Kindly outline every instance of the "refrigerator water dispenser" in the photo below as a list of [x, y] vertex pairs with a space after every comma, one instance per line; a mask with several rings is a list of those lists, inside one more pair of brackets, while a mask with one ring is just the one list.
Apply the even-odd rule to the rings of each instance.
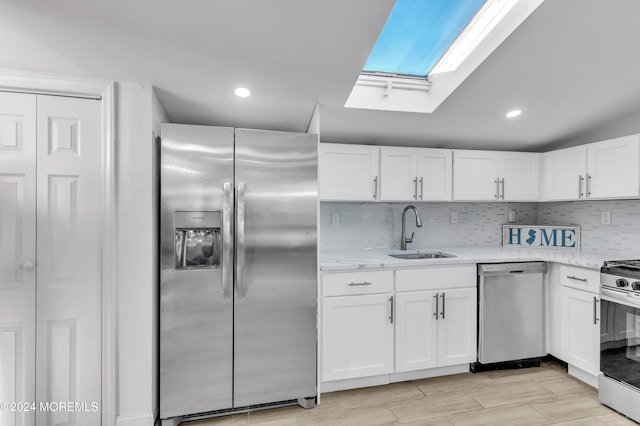
[[174, 253], [176, 270], [211, 269], [219, 269], [221, 260], [221, 211], [189, 212], [177, 211], [175, 215], [175, 248]]

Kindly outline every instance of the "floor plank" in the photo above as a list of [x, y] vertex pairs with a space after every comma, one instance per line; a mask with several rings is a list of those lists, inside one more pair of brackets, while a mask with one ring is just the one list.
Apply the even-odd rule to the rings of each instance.
[[637, 424], [598, 402], [597, 390], [568, 375], [563, 365], [547, 361], [539, 367], [523, 369], [461, 374], [323, 394], [319, 406], [308, 410], [294, 406], [236, 414], [192, 422], [184, 422], [184, 426], [229, 426], [246, 425], [279, 426], [383, 426], [389, 425], [420, 426], [516, 425], [591, 426], [624, 426]]

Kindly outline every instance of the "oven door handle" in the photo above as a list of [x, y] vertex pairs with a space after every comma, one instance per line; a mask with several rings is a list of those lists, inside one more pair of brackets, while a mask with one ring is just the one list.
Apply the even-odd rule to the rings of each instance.
[[637, 308], [640, 308], [640, 295], [637, 295], [634, 293], [612, 289], [606, 288], [601, 288], [601, 299], [611, 302], [629, 306]]

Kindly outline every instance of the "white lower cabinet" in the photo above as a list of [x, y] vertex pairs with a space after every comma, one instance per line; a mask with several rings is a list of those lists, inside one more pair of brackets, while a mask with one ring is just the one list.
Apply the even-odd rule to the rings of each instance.
[[597, 294], [566, 287], [562, 287], [561, 291], [562, 305], [562, 352], [564, 361], [594, 376], [599, 373], [599, 347], [600, 341], [599, 310], [599, 299]]
[[476, 360], [476, 265], [453, 266], [409, 270], [337, 273], [324, 273], [322, 277], [321, 362], [321, 381], [326, 382], [414, 372], [439, 367], [462, 366]]
[[475, 288], [440, 291], [425, 291], [398, 293], [396, 297], [396, 353], [395, 372], [402, 372], [475, 362], [476, 356], [476, 301], [477, 293]]
[[391, 373], [393, 369], [393, 353], [394, 327], [391, 321], [391, 309], [393, 298], [391, 293], [382, 294], [334, 297], [328, 297], [323, 300], [323, 322], [322, 337], [323, 341], [322, 362], [322, 381], [347, 379]]
[[563, 265], [560, 269], [561, 326], [561, 349], [562, 359], [569, 364], [569, 373], [597, 388], [597, 376], [599, 372], [600, 340], [600, 301], [599, 297], [600, 275], [598, 271]]

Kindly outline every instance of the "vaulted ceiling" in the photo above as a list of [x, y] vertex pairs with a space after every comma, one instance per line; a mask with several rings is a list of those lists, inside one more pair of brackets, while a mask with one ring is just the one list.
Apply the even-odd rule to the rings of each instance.
[[[0, 6], [0, 68], [147, 83], [155, 86], [160, 100], [172, 122], [300, 131], [306, 130], [315, 105], [320, 104], [322, 141], [336, 142], [493, 149], [539, 150], [569, 141], [631, 114], [640, 114], [640, 56], [638, 52], [640, 3], [636, 0], [547, 0], [474, 71], [433, 114], [347, 109], [343, 106], [395, 1], [391, 0], [192, 0], [184, 1], [152, 0], [3, 0]], [[253, 95], [245, 100], [235, 97], [232, 90], [240, 84], [251, 88]], [[515, 107], [523, 109], [522, 117], [506, 121], [504, 114]]]

